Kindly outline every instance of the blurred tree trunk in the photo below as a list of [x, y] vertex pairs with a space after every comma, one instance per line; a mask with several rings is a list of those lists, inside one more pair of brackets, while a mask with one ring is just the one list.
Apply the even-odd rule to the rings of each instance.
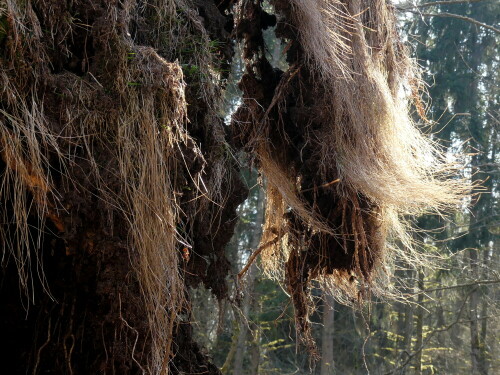
[[[471, 166], [474, 173], [472, 178], [475, 183], [480, 184], [491, 192], [492, 186], [492, 176], [488, 176], [483, 167], [489, 162], [489, 135], [479, 108], [480, 98], [480, 77], [478, 72], [483, 58], [485, 47], [479, 43], [478, 31], [474, 29], [471, 34], [471, 69], [476, 73], [471, 76], [469, 83], [470, 87], [470, 95], [459, 104], [464, 106], [471, 113], [469, 127], [472, 136], [471, 147], [479, 152], [472, 156]], [[492, 194], [485, 194], [475, 197], [471, 210], [469, 232], [466, 239], [466, 243], [469, 249], [467, 253], [469, 259], [470, 275], [473, 280], [480, 280], [484, 273], [483, 269], [488, 266], [480, 261], [479, 251], [487, 251], [490, 236], [483, 222], [489, 215], [492, 202]], [[470, 338], [472, 375], [488, 375], [486, 360], [486, 345], [481, 336], [479, 319], [480, 315], [480, 303], [482, 296], [481, 288], [473, 287], [469, 299]]]
[[335, 302], [334, 298], [329, 294], [324, 294], [323, 317], [322, 339], [321, 360], [321, 375], [331, 375], [335, 373], [334, 348], [335, 324], [334, 325], [335, 311], [334, 313]]
[[[444, 309], [445, 303], [444, 298], [444, 294], [442, 290], [436, 292], [436, 299], [438, 303], [437, 309], [435, 315], [436, 313], [436, 318], [437, 328], [441, 329], [445, 327], [446, 323], [444, 313]], [[440, 368], [447, 368], [448, 356], [444, 353], [438, 353], [437, 358], [437, 366]], [[445, 337], [446, 332], [439, 332], [437, 335], [438, 348], [447, 348], [446, 335]]]
[[[250, 322], [250, 326], [252, 338], [250, 345], [248, 375], [258, 375], [260, 370], [261, 351], [260, 345], [261, 347], [262, 332], [260, 319], [260, 315], [262, 312], [262, 299], [266, 294], [262, 295], [257, 289], [258, 283], [262, 281], [262, 276], [258, 274], [254, 282], [253, 296], [251, 306], [251, 311], [255, 318]], [[263, 191], [259, 193], [259, 203], [264, 197]], [[260, 207], [264, 210], [264, 206]]]
[[[479, 331], [478, 318], [479, 297], [477, 291], [477, 287], [475, 286], [469, 298], [469, 309], [470, 331], [471, 364], [472, 368], [470, 372], [474, 375], [482, 375], [485, 373], [481, 371], [481, 352]], [[477, 270], [477, 253], [476, 249], [469, 249], [469, 259], [473, 270]]]
[[[252, 307], [255, 306], [255, 302], [253, 302], [256, 297], [254, 294], [254, 289], [259, 270], [255, 261], [251, 266], [246, 277], [245, 282], [247, 283], [245, 295], [242, 304], [242, 316], [240, 317], [239, 330], [234, 361], [233, 373], [236, 375], [243, 375], [243, 361], [247, 352], [248, 342], [247, 342], [250, 324], [250, 312]], [[254, 226], [249, 243], [249, 248], [254, 252], [259, 246], [262, 230], [262, 226], [264, 219], [264, 204], [265, 198], [263, 189], [257, 186], [255, 209]]]
[[[412, 343], [413, 333], [414, 335], [413, 323], [414, 301], [412, 296], [405, 306], [404, 334], [403, 349], [408, 356], [411, 352]], [[409, 287], [405, 290], [411, 295], [415, 292], [414, 283], [415, 285], [415, 273], [413, 269], [408, 269], [406, 279]]]
[[416, 336], [415, 349], [416, 353], [415, 358], [415, 373], [419, 375], [422, 374], [422, 363], [423, 341], [423, 331], [424, 309], [424, 293], [422, 292], [424, 289], [424, 273], [420, 268], [418, 271], [418, 296], [417, 301], [416, 332]]
[[239, 322], [238, 335], [236, 343], [235, 358], [234, 356], [233, 374], [238, 375], [243, 375], [243, 363], [247, 347], [247, 341], [249, 330], [249, 318], [253, 286], [256, 275], [258, 270], [256, 264], [253, 264], [248, 271], [249, 273], [247, 277], [247, 289], [242, 303], [241, 314], [239, 318]]
[[[248, 375], [258, 375], [260, 370], [260, 357], [261, 353], [260, 349], [261, 339], [261, 329], [260, 325], [258, 321], [252, 323], [251, 327], [252, 329], [252, 341], [250, 346], [249, 361], [249, 368]], [[256, 302], [252, 309], [256, 315], [260, 314], [262, 310], [262, 305], [259, 296], [255, 295]]]

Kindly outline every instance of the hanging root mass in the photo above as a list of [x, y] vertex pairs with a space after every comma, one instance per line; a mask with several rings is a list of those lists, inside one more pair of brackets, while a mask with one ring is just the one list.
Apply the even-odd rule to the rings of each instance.
[[423, 134], [412, 118], [412, 111], [423, 115], [419, 93], [421, 86], [415, 65], [397, 34], [393, 9], [382, 0], [291, 0], [272, 0], [277, 19], [276, 36], [284, 42], [288, 67], [284, 72], [272, 66], [267, 59], [261, 29], [247, 30], [248, 22], [261, 24], [266, 15], [259, 2], [243, 2], [238, 10], [237, 27], [245, 47], [246, 71], [240, 83], [244, 99], [232, 122], [235, 143], [252, 155], [267, 181], [267, 205], [262, 245], [280, 238], [262, 251], [262, 265], [267, 272], [285, 283], [295, 305], [297, 328], [305, 344], [314, 352], [308, 319], [312, 306], [309, 289], [312, 280], [319, 280], [327, 291], [345, 302], [354, 303], [368, 297], [367, 291], [387, 293], [388, 262], [397, 255], [418, 263], [422, 261], [412, 242], [406, 217], [458, 206], [468, 189], [464, 181], [451, 178], [456, 170], [427, 135]]
[[[8, 0], [0, 2], [0, 231], [3, 267], [15, 263], [26, 308], [38, 310], [37, 279], [58, 304], [49, 309], [60, 323], [51, 325], [51, 315], [41, 310], [41, 321], [29, 365], [35, 373], [54, 363], [63, 372], [97, 373], [106, 369], [121, 373], [216, 372], [191, 340], [186, 286], [203, 282], [221, 299], [226, 292], [224, 278], [229, 266], [223, 250], [234, 228], [235, 208], [246, 196], [228, 151], [222, 121], [217, 114], [224, 69], [232, 54], [227, 32], [210, 24], [224, 21], [224, 6], [209, 2], [196, 8], [189, 2], [171, 0], [90, 2], [86, 1], [27, 1]], [[180, 250], [187, 246], [193, 254], [187, 265]], [[85, 352], [91, 348], [84, 360], [73, 357], [76, 351]], [[200, 18], [202, 11], [212, 18]], [[49, 263], [50, 275], [43, 263]]]

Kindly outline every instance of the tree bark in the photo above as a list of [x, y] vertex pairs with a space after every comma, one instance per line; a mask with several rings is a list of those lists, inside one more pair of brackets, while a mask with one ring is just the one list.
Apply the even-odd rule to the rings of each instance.
[[239, 319], [239, 325], [233, 369], [233, 373], [236, 375], [243, 375], [243, 361], [245, 356], [247, 345], [247, 338], [249, 331], [249, 315], [251, 303], [251, 292], [254, 280], [255, 280], [257, 269], [255, 262], [250, 268], [250, 271], [247, 279], [249, 284], [243, 300], [241, 314], [242, 315]]
[[[0, 245], [2, 264], [0, 290], [0, 333], [12, 338], [8, 349], [0, 352], [2, 370], [10, 374], [41, 373], [64, 374], [131, 374], [220, 373], [193, 339], [188, 288], [202, 283], [221, 299], [228, 293], [225, 279], [230, 266], [224, 252], [235, 226], [236, 208], [246, 195], [236, 164], [228, 153], [225, 127], [214, 109], [221, 93], [219, 87], [206, 82], [223, 78], [233, 54], [230, 39], [231, 19], [226, 1], [194, 1], [180, 8], [171, 0], [135, 1], [31, 1], [9, 0], [0, 2]], [[187, 46], [204, 46], [194, 55]], [[222, 71], [216, 77], [209, 69]]]

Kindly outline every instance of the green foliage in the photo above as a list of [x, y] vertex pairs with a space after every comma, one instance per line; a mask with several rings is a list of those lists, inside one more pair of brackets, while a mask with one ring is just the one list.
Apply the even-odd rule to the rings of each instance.
[[188, 80], [192, 79], [193, 77], [198, 75], [199, 73], [200, 75], [200, 70], [199, 66], [195, 65], [185, 64], [181, 64], [182, 69], [185, 79]]

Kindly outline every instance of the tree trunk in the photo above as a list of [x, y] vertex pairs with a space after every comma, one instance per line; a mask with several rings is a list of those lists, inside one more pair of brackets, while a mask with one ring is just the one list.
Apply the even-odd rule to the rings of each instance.
[[335, 301], [333, 297], [329, 294], [324, 294], [323, 321], [321, 359], [321, 375], [332, 375], [335, 373], [334, 350], [334, 336], [335, 332], [334, 319], [335, 315], [334, 311]]
[[[234, 375], [243, 375], [243, 361], [247, 350], [247, 339], [249, 331], [249, 315], [251, 307], [255, 305], [252, 301], [255, 297], [253, 291], [258, 273], [257, 263], [253, 263], [250, 268], [249, 273], [246, 279], [247, 284], [247, 288], [242, 305], [242, 315], [240, 318], [239, 331], [236, 348], [233, 371]], [[254, 222], [255, 228], [252, 233], [252, 237], [249, 243], [251, 251], [255, 251], [258, 247], [261, 239], [262, 227], [264, 216], [264, 193], [262, 189], [258, 187], [257, 195], [255, 220]]]
[[[444, 295], [443, 291], [436, 291], [436, 299], [438, 303], [436, 315], [437, 328], [442, 329], [444, 328], [446, 324], [445, 320], [444, 311], [443, 304], [444, 306]], [[449, 360], [447, 353], [438, 353], [436, 361], [439, 368], [447, 369]], [[444, 348], [447, 346], [446, 337], [447, 339], [446, 332], [438, 332], [437, 335], [438, 348]]]
[[[481, 357], [482, 363], [481, 367], [486, 375], [489, 371], [489, 356], [488, 333], [488, 326], [489, 318], [488, 320], [489, 306], [489, 291], [486, 287], [482, 295], [481, 310], [481, 315], [480, 313], [481, 321], [480, 340], [482, 347], [481, 346], [482, 355]], [[484, 250], [483, 265], [486, 265], [483, 268], [483, 280], [487, 280], [490, 275], [489, 268], [488, 264], [495, 264], [491, 262], [493, 249], [490, 248], [488, 243], [488, 248]]]
[[221, 368], [221, 373], [224, 374], [228, 374], [230, 370], [235, 356], [237, 345], [237, 341], [239, 336], [239, 332], [237, 332], [233, 338], [229, 351], [226, 356], [225, 362], [224, 363]]
[[[488, 370], [486, 356], [485, 340], [483, 342], [483, 336], [481, 331], [482, 325], [479, 320], [481, 307], [480, 300], [481, 295], [480, 294], [479, 286], [475, 286], [470, 294], [469, 301], [470, 339], [472, 372], [473, 375], [488, 375]], [[477, 254], [477, 249], [470, 249], [468, 253], [471, 267], [475, 275], [481, 275], [478, 271], [478, 264], [479, 258]]]
[[249, 284], [242, 303], [241, 317], [239, 317], [239, 327], [234, 360], [233, 371], [232, 373], [235, 375], [243, 375], [243, 361], [245, 356], [247, 345], [247, 338], [249, 331], [249, 321], [248, 321], [251, 303], [252, 293], [251, 293], [254, 279], [255, 280], [257, 271], [257, 267], [254, 263], [250, 268], [248, 278], [248, 282]]
[[207, 83], [222, 79], [227, 67], [232, 58], [230, 34], [224, 26], [233, 24], [226, 14], [229, 4], [218, 1], [197, 1], [181, 7], [171, 0], [135, 1], [31, 1], [9, 0], [0, 2], [0, 246], [2, 264], [0, 290], [0, 333], [12, 339], [8, 348], [0, 353], [3, 371], [10, 374], [41, 373], [64, 374], [115, 374], [220, 373], [192, 338], [188, 288], [203, 283], [221, 300], [227, 293], [225, 278], [230, 266], [223, 251], [233, 232], [237, 205], [245, 199], [246, 190], [239, 179], [238, 167], [229, 154], [224, 123], [215, 111], [221, 92], [219, 85]]
[[416, 353], [415, 358], [415, 373], [418, 375], [422, 375], [422, 363], [423, 341], [423, 330], [424, 308], [423, 304], [424, 300], [424, 295], [422, 292], [424, 289], [424, 273], [420, 268], [418, 271], [418, 290], [419, 292], [417, 300], [417, 305], [416, 328], [416, 336], [415, 349]]
[[[399, 314], [402, 316], [401, 329], [399, 333], [402, 337], [400, 353], [397, 360], [401, 363], [404, 363], [408, 358], [412, 350], [412, 340], [414, 332], [413, 321], [414, 302], [413, 298], [409, 298], [409, 301], [402, 306], [403, 313]], [[404, 293], [411, 295], [415, 292], [415, 283], [414, 270], [408, 269], [402, 272], [402, 277], [404, 277], [405, 283]], [[406, 374], [410, 363], [408, 363], [401, 368], [400, 374], [402, 375]]]
[[[250, 349], [249, 360], [249, 368], [248, 375], [258, 375], [260, 370], [260, 359], [261, 353], [260, 349], [261, 333], [261, 329], [260, 325], [257, 321], [256, 323], [252, 325], [252, 341]], [[260, 302], [260, 300], [254, 310], [257, 314], [261, 312], [262, 307]]]

